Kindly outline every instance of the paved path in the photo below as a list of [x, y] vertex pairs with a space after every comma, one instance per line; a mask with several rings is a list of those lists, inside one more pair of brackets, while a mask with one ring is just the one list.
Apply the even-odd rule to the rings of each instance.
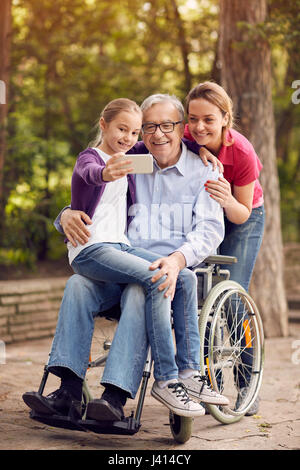
[[[290, 337], [266, 339], [266, 354], [264, 380], [261, 392], [261, 404], [259, 414], [253, 417], [245, 417], [238, 423], [225, 426], [220, 424], [208, 415], [194, 420], [192, 438], [182, 446], [174, 443], [168, 423], [168, 413], [164, 407], [149, 395], [150, 386], [148, 390], [142, 418], [142, 426], [139, 432], [132, 437], [126, 436], [102, 435], [69, 431], [47, 426], [29, 419], [28, 410], [21, 398], [23, 391], [37, 390], [51, 343], [51, 339], [47, 339], [9, 345], [6, 349], [6, 364], [0, 364], [0, 449], [16, 449], [20, 450], [39, 449], [59, 450], [76, 449], [88, 449], [117, 451], [124, 450], [178, 450], [187, 452], [191, 450], [244, 450], [248, 449], [267, 450], [300, 449], [300, 323], [296, 322], [290, 325]], [[48, 384], [46, 392], [54, 390], [57, 384], [56, 379], [52, 376]], [[132, 401], [126, 410], [130, 411], [133, 406]]]

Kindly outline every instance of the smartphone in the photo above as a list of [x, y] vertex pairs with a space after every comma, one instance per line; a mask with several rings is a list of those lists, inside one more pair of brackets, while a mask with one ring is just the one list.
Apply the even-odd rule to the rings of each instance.
[[138, 174], [143, 174], [152, 173], [153, 171], [153, 156], [150, 154], [129, 154], [124, 157], [126, 160], [130, 160], [133, 162], [132, 163], [128, 165], [133, 168], [133, 169], [134, 170], [129, 173]]

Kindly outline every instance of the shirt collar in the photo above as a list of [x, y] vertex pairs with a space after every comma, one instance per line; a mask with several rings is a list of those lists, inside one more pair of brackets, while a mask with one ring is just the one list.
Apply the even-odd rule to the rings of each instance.
[[174, 168], [183, 176], [185, 175], [186, 163], [187, 147], [184, 145], [186, 144], [181, 143], [181, 154], [178, 160], [175, 164], [163, 169], [161, 169], [154, 158], [154, 164], [159, 171], [163, 172]]

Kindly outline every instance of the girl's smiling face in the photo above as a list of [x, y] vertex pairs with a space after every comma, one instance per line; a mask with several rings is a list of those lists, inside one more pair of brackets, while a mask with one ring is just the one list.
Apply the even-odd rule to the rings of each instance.
[[109, 155], [121, 152], [125, 153], [132, 148], [135, 144], [137, 142], [142, 123], [142, 114], [138, 112], [120, 111], [113, 120], [107, 123], [102, 116], [100, 120], [100, 125], [102, 132], [103, 138], [100, 146], [103, 151]]
[[224, 116], [219, 107], [202, 98], [196, 98], [198, 99], [191, 100], [189, 104], [188, 115], [188, 119], [189, 131], [197, 143], [206, 147], [215, 154], [219, 153], [222, 143], [222, 128], [228, 124], [228, 117], [227, 112]]

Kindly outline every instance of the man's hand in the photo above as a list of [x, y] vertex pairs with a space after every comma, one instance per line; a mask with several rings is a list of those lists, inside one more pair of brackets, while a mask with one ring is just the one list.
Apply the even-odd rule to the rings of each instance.
[[63, 228], [64, 232], [68, 239], [75, 248], [78, 242], [83, 245], [89, 241], [90, 233], [85, 224], [90, 224], [93, 222], [90, 218], [85, 212], [77, 210], [65, 209], [61, 216], [60, 223]]
[[167, 289], [164, 295], [166, 297], [171, 297], [171, 300], [173, 300], [175, 294], [177, 278], [180, 271], [186, 266], [186, 262], [185, 258], [183, 254], [179, 252], [175, 252], [170, 255], [166, 257], [160, 258], [153, 262], [149, 268], [150, 270], [154, 270], [160, 268], [159, 272], [154, 275], [151, 282], [157, 282], [162, 276], [167, 276], [166, 280], [159, 285], [158, 289], [161, 291]]

